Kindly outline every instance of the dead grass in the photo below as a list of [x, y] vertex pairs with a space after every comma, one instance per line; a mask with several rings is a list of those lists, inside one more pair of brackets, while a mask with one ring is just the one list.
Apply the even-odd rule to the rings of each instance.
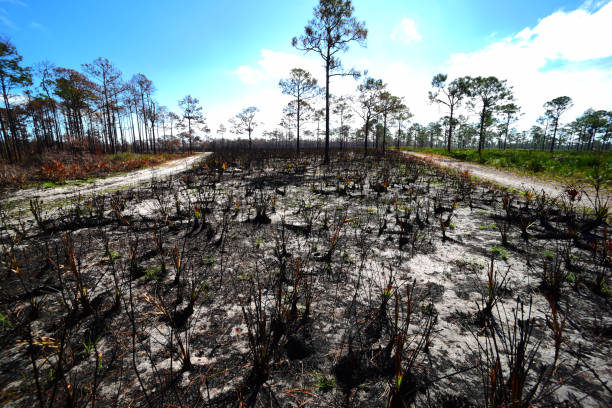
[[114, 173], [131, 171], [161, 164], [165, 162], [185, 157], [187, 154], [177, 153], [145, 154], [137, 154], [128, 152], [113, 154], [97, 154], [81, 153], [74, 155], [64, 152], [47, 152], [41, 155], [30, 158], [26, 163], [16, 164], [9, 164], [0, 162], [0, 191], [9, 191], [33, 185], [48, 184], [63, 184], [70, 180], [87, 180], [93, 178], [103, 177]]

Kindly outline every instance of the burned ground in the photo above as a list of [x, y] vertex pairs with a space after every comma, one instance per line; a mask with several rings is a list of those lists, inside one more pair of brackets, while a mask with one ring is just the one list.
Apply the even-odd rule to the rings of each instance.
[[3, 210], [0, 310], [2, 314], [0, 398], [10, 406], [261, 406], [530, 406], [607, 406], [612, 405], [610, 360], [612, 328], [610, 279], [612, 242], [608, 232], [610, 220], [605, 199], [573, 189], [553, 198], [535, 191], [517, 192], [474, 180], [467, 174], [394, 153], [363, 159], [355, 153], [338, 154], [329, 166], [319, 165], [315, 156], [257, 152], [249, 154], [227, 151], [216, 153], [183, 174], [145, 186], [50, 205], [33, 198], [28, 215]]

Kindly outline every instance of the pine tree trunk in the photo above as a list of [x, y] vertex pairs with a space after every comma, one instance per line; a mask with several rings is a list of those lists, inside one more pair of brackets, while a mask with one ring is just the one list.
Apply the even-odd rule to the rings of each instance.
[[329, 164], [329, 145], [330, 131], [329, 127], [330, 121], [330, 92], [329, 88], [330, 78], [330, 49], [328, 45], [327, 51], [326, 64], [325, 68], [326, 72], [326, 86], [325, 90], [326, 108], [326, 115], [325, 141], [324, 160], [323, 164]]

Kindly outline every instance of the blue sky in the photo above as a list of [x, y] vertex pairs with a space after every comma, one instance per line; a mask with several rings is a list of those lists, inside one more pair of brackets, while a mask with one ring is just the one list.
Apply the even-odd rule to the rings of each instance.
[[[74, 70], [100, 56], [108, 58], [122, 71], [126, 80], [139, 71], [155, 82], [157, 101], [173, 110], [177, 110], [177, 100], [189, 93], [199, 98], [213, 130], [242, 108], [251, 105], [261, 107], [260, 117], [269, 129], [278, 122], [282, 107], [287, 101], [276, 84], [295, 65], [302, 65], [321, 77], [321, 61], [314, 55], [304, 55], [290, 46], [291, 38], [302, 33], [317, 1], [124, 1], [0, 0], [0, 32], [12, 40], [28, 66], [44, 59]], [[572, 114], [577, 115], [589, 107], [612, 109], [612, 50], [610, 46], [612, 35], [606, 26], [612, 25], [612, 6], [608, 1], [514, 1], [510, 2], [452, 0], [423, 2], [354, 0], [355, 16], [366, 23], [369, 32], [366, 49], [354, 44], [342, 58], [345, 66], [369, 70], [370, 75], [384, 79], [394, 93], [403, 96], [419, 122], [433, 120], [442, 113], [426, 103], [426, 95], [432, 75], [447, 71], [451, 77], [462, 75], [496, 75], [512, 84], [525, 113], [524, 128], [529, 126], [545, 101], [564, 94], [573, 97], [576, 105]], [[343, 79], [332, 83], [332, 93], [351, 93], [357, 85], [353, 80]]]

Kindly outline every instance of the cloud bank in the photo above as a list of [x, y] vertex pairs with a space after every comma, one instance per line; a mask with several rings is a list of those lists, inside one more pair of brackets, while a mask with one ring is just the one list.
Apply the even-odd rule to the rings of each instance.
[[565, 119], [579, 115], [590, 107], [605, 109], [612, 109], [612, 40], [612, 3], [608, 3], [595, 11], [591, 12], [584, 8], [568, 12], [558, 11], [542, 19], [533, 27], [527, 27], [514, 35], [502, 39], [474, 52], [452, 54], [443, 69], [453, 78], [465, 75], [496, 76], [501, 79], [506, 79], [514, 88], [515, 98], [525, 114], [521, 124], [526, 128], [534, 123], [536, 118], [543, 113], [542, 104], [558, 96], [568, 95], [574, 100], [574, 108], [565, 115]]
[[[506, 80], [513, 88], [516, 101], [521, 107], [524, 115], [517, 125], [521, 130], [530, 128], [544, 111], [542, 104], [556, 97], [566, 95], [573, 99], [574, 107], [564, 115], [563, 120], [568, 122], [589, 108], [612, 110], [612, 40], [612, 2], [603, 5], [599, 2], [585, 5], [573, 11], [557, 11], [542, 19], [534, 25], [471, 52], [450, 54], [444, 64], [416, 69], [408, 62], [399, 58], [382, 61], [364, 58], [359, 61], [359, 69], [369, 69], [369, 75], [384, 79], [392, 93], [403, 97], [415, 116], [412, 120], [423, 124], [439, 119], [445, 112], [428, 103], [427, 97], [432, 77], [439, 72], [449, 74], [449, 80], [462, 76], [494, 76]], [[245, 86], [245, 97], [223, 110], [227, 114], [253, 104], [261, 108], [260, 117], [267, 128], [275, 127], [289, 98], [281, 94], [277, 81], [288, 76], [291, 68], [300, 67], [311, 72], [323, 85], [324, 73], [321, 59], [315, 55], [300, 55], [263, 49], [257, 64], [240, 66], [232, 73]], [[393, 40], [408, 43], [421, 40], [414, 21], [405, 18], [389, 34]], [[357, 83], [351, 78], [334, 78], [330, 90], [335, 94], [354, 94]]]
[[408, 44], [412, 42], [422, 40], [421, 36], [417, 29], [415, 21], [408, 18], [403, 18], [401, 22], [396, 26], [390, 36], [393, 41], [399, 41]]

